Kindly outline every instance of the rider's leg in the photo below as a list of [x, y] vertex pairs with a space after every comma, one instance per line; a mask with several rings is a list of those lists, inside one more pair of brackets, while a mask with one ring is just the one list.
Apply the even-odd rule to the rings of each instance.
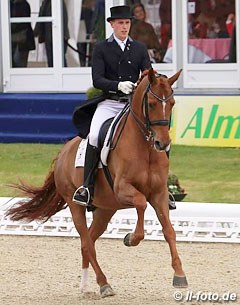
[[77, 189], [73, 196], [73, 201], [78, 203], [82, 205], [89, 205], [93, 196], [94, 190], [94, 183], [97, 170], [99, 161], [99, 150], [96, 146], [92, 146], [92, 145], [88, 143], [85, 157], [84, 174], [84, 181], [83, 186]]
[[106, 100], [98, 104], [97, 108], [93, 117], [91, 124], [89, 136], [89, 142], [87, 148], [85, 160], [84, 171], [84, 181], [83, 185], [76, 190], [73, 196], [73, 201], [81, 205], [86, 206], [91, 205], [92, 200], [94, 192], [94, 184], [99, 160], [100, 152], [97, 147], [98, 143], [98, 134], [103, 122], [110, 118], [114, 117], [123, 109], [124, 105], [115, 101]]

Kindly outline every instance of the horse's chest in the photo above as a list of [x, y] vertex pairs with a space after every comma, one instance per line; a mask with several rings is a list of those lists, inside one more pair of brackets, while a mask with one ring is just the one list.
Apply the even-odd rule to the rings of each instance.
[[135, 172], [132, 176], [131, 183], [136, 186], [137, 186], [138, 189], [150, 189], [154, 188], [158, 185], [159, 185], [160, 180], [158, 174], [150, 171], [149, 169], [142, 170], [144, 171], [136, 170]]

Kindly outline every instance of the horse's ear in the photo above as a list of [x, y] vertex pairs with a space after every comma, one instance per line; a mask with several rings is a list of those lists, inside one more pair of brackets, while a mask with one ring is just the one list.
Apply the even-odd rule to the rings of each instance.
[[148, 78], [150, 83], [153, 83], [156, 77], [155, 74], [155, 72], [152, 67], [150, 70], [149, 68], [148, 74]]
[[177, 73], [168, 79], [169, 83], [171, 86], [176, 82], [180, 75], [182, 71], [182, 69], [180, 69]]

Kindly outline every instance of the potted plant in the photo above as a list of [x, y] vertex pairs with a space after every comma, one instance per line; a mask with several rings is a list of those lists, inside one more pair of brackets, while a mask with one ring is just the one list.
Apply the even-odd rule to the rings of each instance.
[[173, 173], [171, 172], [169, 172], [167, 184], [169, 193], [171, 193], [169, 196], [170, 199], [172, 199], [171, 196], [173, 196], [175, 200], [176, 201], [180, 201], [184, 199], [187, 194], [183, 188], [180, 185], [178, 177]]

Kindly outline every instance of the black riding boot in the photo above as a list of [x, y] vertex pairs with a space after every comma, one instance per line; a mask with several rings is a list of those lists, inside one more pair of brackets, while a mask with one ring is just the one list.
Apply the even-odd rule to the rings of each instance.
[[[169, 194], [171, 198], [170, 200], [170, 197], [168, 201], [169, 205], [169, 210], [172, 210], [176, 209], [175, 199], [174, 198], [172, 194], [170, 192]], [[166, 153], [169, 160], [170, 151], [169, 149], [167, 152], [166, 150]]]
[[79, 187], [75, 192], [73, 196], [73, 201], [83, 206], [87, 206], [91, 205], [93, 195], [94, 191], [94, 185], [96, 173], [98, 166], [99, 159], [100, 153], [99, 149], [97, 147], [93, 146], [88, 143], [86, 152], [84, 168], [84, 181], [83, 186]]

